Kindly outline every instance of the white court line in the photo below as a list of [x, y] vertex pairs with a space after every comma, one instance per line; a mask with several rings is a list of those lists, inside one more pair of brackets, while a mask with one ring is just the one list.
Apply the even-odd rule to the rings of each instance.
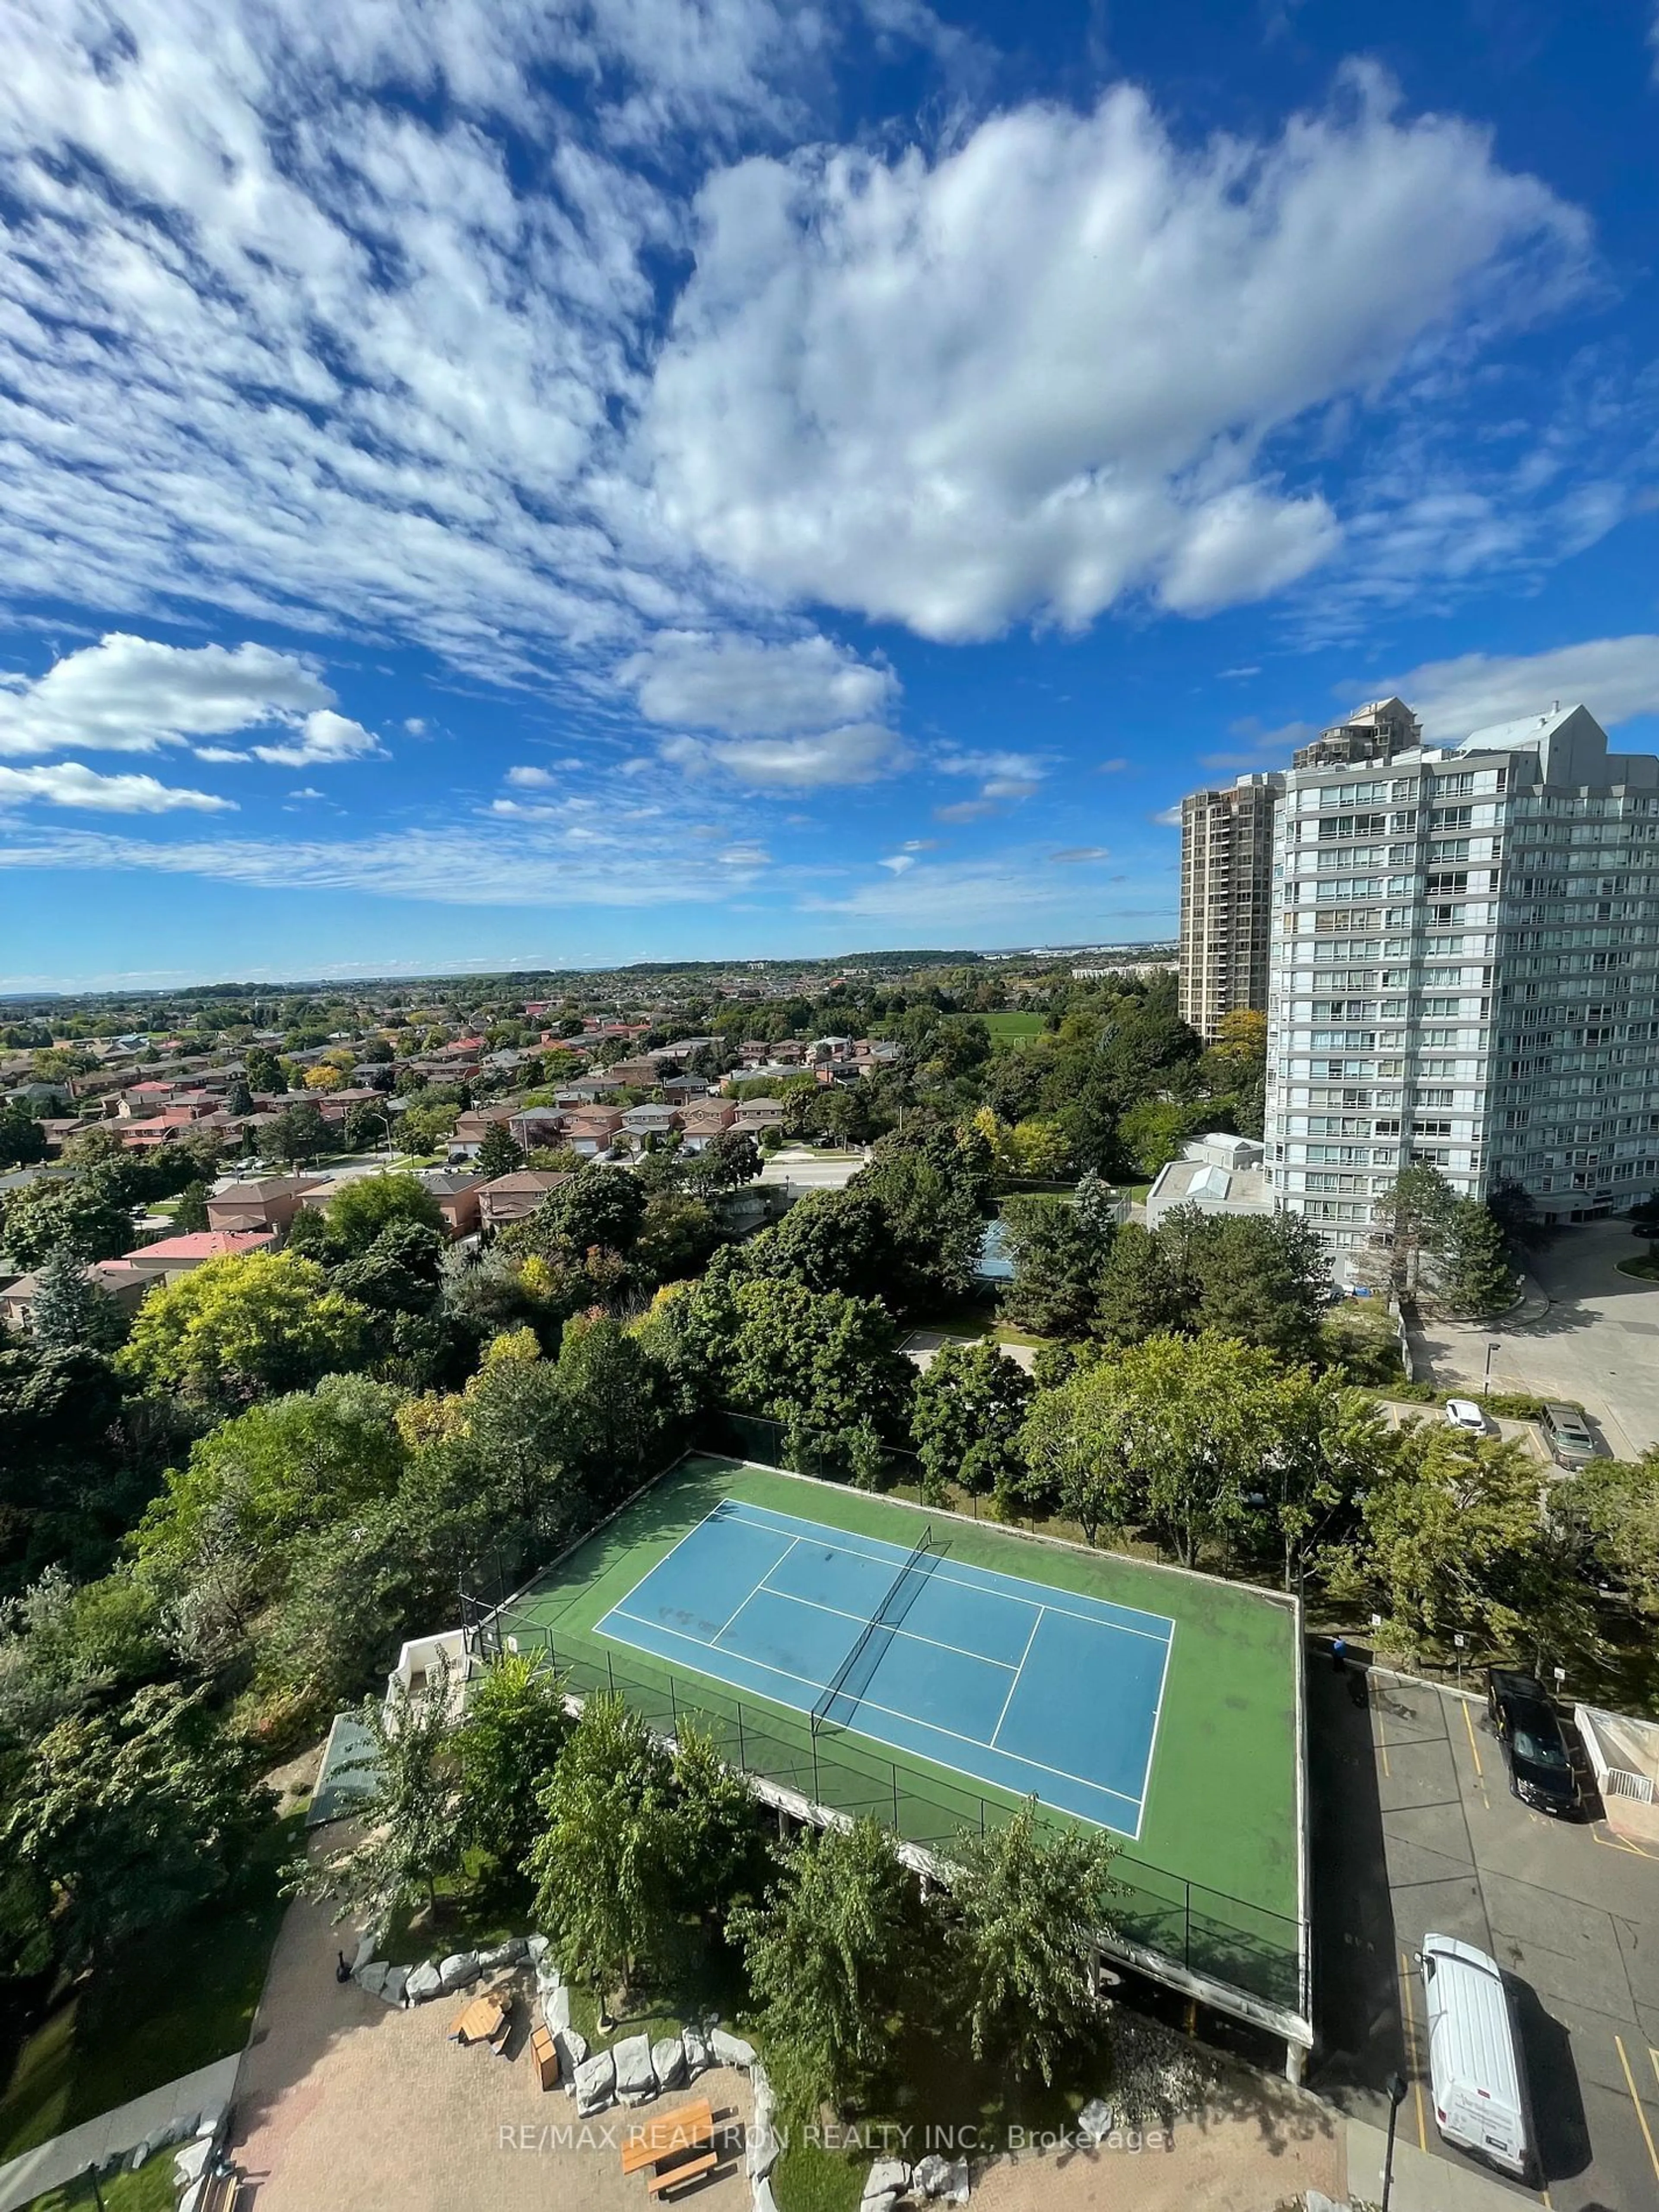
[[1018, 1671], [1010, 1662], [997, 1661], [980, 1653], [890, 1624], [876, 1621], [866, 1615], [856, 1613], [802, 1596], [797, 1593], [773, 1588], [767, 1591], [786, 1603], [799, 1605], [878, 1629], [891, 1636], [951, 1652], [1006, 1671]]
[[[888, 1707], [872, 1699], [862, 1697], [856, 1701], [858, 1709], [881, 1713], [902, 1723], [980, 1750], [994, 1751], [998, 1757], [1072, 1783], [1127, 1806], [1135, 1806], [1137, 1813], [1136, 1840], [1139, 1836], [1139, 1816], [1144, 1802], [1096, 1781], [1020, 1753], [1003, 1750], [978, 1739], [913, 1714]], [[789, 1669], [738, 1653], [726, 1652], [722, 1656], [821, 1692], [827, 1686], [812, 1678], [804, 1677]], [[657, 1622], [645, 1621], [639, 1617], [623, 1613], [621, 1617], [663, 1636], [690, 1644], [694, 1650], [707, 1653], [712, 1647]], [[906, 1750], [908, 1747], [888, 1745], [889, 1749]], [[992, 1783], [987, 1786], [1003, 1787], [1007, 1785]], [[613, 1617], [620, 1609], [615, 1608], [607, 1619]], [[649, 1649], [634, 1644], [635, 1649]], [[618, 1638], [624, 1644], [629, 1639]]]
[[1043, 1608], [1039, 1605], [1024, 1650], [992, 1734], [988, 1748], [997, 1749], [996, 1739], [1016, 1689], [1042, 1620]]
[[[1173, 1632], [1174, 1620], [1134, 1607], [1122, 1607], [1112, 1601], [1092, 1601], [1114, 1613], [1138, 1613], [1142, 1619], [1164, 1620], [1165, 1633], [1135, 1628], [1124, 1620], [1106, 1619], [1103, 1613], [1082, 1613], [1065, 1605], [1024, 1597], [1015, 1589], [997, 1589], [968, 1576], [949, 1572], [950, 1562], [943, 1560], [931, 1578], [988, 1596], [1021, 1604], [1042, 1603], [1043, 1609], [1085, 1621], [1096, 1627], [1106, 1626], [1152, 1641], [1168, 1644]], [[877, 1552], [861, 1548], [860, 1540], [828, 1524], [811, 1522], [805, 1524], [824, 1534], [798, 1541], [823, 1541], [826, 1537], [836, 1540], [828, 1548], [846, 1550], [856, 1556], [883, 1564], [898, 1555], [898, 1547], [878, 1539], [864, 1540], [880, 1547]], [[794, 1517], [780, 1514], [767, 1519], [744, 1521], [739, 1524], [762, 1528], [779, 1536], [787, 1533], [775, 1523]], [[1011, 1583], [1030, 1580], [992, 1569], [978, 1569], [973, 1572]], [[1035, 1582], [1031, 1586], [1047, 1590], [1056, 1586]], [[769, 1509], [750, 1507], [750, 1511], [768, 1515]], [[747, 1501], [721, 1501], [742, 1508]]]
[[[784, 1552], [759, 1581], [753, 1584], [749, 1592], [712, 1639], [716, 1645], [757, 1594], [766, 1588], [770, 1577], [787, 1559], [802, 1539], [792, 1538]], [[787, 1594], [774, 1590], [770, 1594], [784, 1597]]]

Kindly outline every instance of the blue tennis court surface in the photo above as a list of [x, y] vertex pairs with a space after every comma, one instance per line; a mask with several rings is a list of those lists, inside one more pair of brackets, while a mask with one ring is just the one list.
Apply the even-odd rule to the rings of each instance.
[[945, 1545], [921, 1553], [728, 1498], [688, 1534], [598, 1624], [599, 1634], [975, 1778], [1046, 1803], [1133, 1838], [1139, 1833], [1173, 1631], [1169, 1619], [951, 1560]]

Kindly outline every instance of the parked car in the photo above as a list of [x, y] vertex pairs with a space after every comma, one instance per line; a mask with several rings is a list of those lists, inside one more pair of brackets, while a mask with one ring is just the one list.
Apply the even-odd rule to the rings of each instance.
[[1447, 1401], [1444, 1409], [1444, 1417], [1448, 1425], [1461, 1432], [1483, 1436], [1486, 1434], [1486, 1419], [1481, 1408], [1471, 1400], [1454, 1398]]
[[1591, 1433], [1583, 1416], [1571, 1407], [1558, 1403], [1546, 1404], [1540, 1424], [1554, 1462], [1566, 1469], [1577, 1469], [1607, 1454], [1606, 1447]]
[[1582, 1796], [1559, 1717], [1540, 1682], [1531, 1675], [1510, 1669], [1488, 1669], [1488, 1712], [1509, 1767], [1512, 1793], [1528, 1805], [1558, 1816], [1573, 1818], [1583, 1814]]

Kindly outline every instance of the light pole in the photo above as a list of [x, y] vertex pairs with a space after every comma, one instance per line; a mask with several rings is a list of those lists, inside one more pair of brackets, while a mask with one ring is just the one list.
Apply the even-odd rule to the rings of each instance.
[[1500, 1346], [1500, 1340], [1492, 1339], [1489, 1340], [1486, 1349], [1483, 1389], [1483, 1395], [1490, 1394], [1493, 1358], [1496, 1352]]
[[99, 2186], [96, 2165], [90, 2162], [85, 2171], [85, 2176], [90, 2182], [97, 2212], [106, 2212], [105, 2203]]
[[1392, 2171], [1398, 2112], [1407, 2093], [1407, 2084], [1404, 2076], [1397, 2072], [1389, 2081], [1389, 2113], [1379, 2212], [1388, 2212], [1392, 2183]]

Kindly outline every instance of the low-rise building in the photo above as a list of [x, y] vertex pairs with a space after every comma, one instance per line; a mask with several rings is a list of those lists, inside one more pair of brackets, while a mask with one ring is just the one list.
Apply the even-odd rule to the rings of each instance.
[[449, 1236], [457, 1239], [477, 1233], [481, 1225], [480, 1194], [487, 1180], [483, 1175], [464, 1171], [434, 1170], [423, 1172], [419, 1179], [437, 1202]]
[[234, 1183], [208, 1199], [206, 1208], [210, 1230], [233, 1233], [288, 1228], [309, 1194], [322, 1187], [322, 1178], [292, 1176], [262, 1178]]
[[152, 1281], [171, 1282], [209, 1261], [231, 1256], [243, 1256], [275, 1247], [276, 1237], [273, 1231], [227, 1231], [210, 1230], [164, 1238], [123, 1255], [120, 1262]]
[[1147, 1225], [1153, 1228], [1173, 1207], [1190, 1203], [1206, 1214], [1267, 1215], [1274, 1211], [1271, 1186], [1266, 1170], [1265, 1147], [1261, 1142], [1225, 1133], [1212, 1133], [1188, 1141], [1180, 1159], [1165, 1164], [1149, 1191], [1146, 1206]]
[[534, 1170], [519, 1170], [482, 1184], [477, 1190], [481, 1228], [488, 1232], [524, 1219], [535, 1212], [548, 1194], [569, 1179], [567, 1173]]
[[[135, 1310], [156, 1278], [131, 1267], [124, 1259], [94, 1262], [85, 1271], [129, 1316]], [[0, 1324], [16, 1329], [32, 1327], [33, 1304], [40, 1285], [40, 1276], [33, 1271], [0, 1285]]]
[[737, 1109], [730, 1100], [710, 1098], [686, 1104], [681, 1111], [684, 1149], [689, 1153], [700, 1152], [735, 1123]]

